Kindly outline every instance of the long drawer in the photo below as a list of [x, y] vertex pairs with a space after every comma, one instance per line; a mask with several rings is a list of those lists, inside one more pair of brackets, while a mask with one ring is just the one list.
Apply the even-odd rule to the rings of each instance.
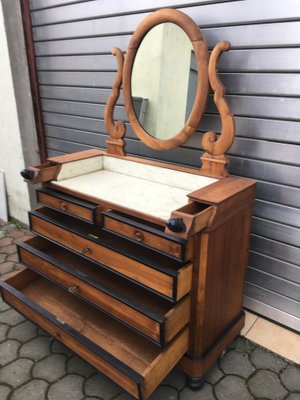
[[167, 343], [189, 322], [190, 310], [190, 295], [186, 296], [175, 305], [133, 284], [110, 272], [100, 268], [94, 263], [87, 260], [40, 237], [35, 237], [17, 245], [19, 258], [23, 265], [53, 281], [75, 295], [82, 298], [141, 333], [162, 347]]
[[45, 188], [41, 188], [36, 190], [37, 198], [38, 202], [42, 204], [69, 215], [74, 216], [86, 222], [94, 224], [99, 224], [101, 217], [101, 208], [98, 204], [92, 203], [88, 201], [82, 200], [66, 194], [56, 191]]
[[179, 262], [176, 261], [135, 244], [105, 232], [100, 229], [78, 221], [72, 218], [47, 208], [43, 208], [29, 213], [30, 225], [32, 231], [61, 245], [87, 258], [101, 264], [102, 268], [107, 268], [175, 302], [179, 300], [190, 292], [192, 277], [192, 264]]
[[9, 278], [6, 282], [0, 281], [3, 297], [5, 301], [66, 345], [123, 388], [137, 399], [147, 399], [168, 373], [178, 362], [187, 350], [188, 346], [188, 327], [180, 332], [167, 347], [161, 349], [102, 313], [95, 313], [95, 309], [66, 291], [31, 271], [26, 269]]
[[144, 246], [155, 249], [160, 252], [181, 261], [186, 261], [192, 258], [192, 240], [186, 240], [167, 234], [161, 230], [160, 230], [149, 223], [142, 222], [136, 218], [126, 216], [120, 212], [112, 211], [103, 211], [102, 214], [103, 225], [104, 229], [127, 238]]

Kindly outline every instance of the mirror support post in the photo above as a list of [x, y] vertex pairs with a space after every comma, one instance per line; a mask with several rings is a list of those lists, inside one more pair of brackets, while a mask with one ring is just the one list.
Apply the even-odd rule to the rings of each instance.
[[105, 110], [105, 125], [107, 130], [109, 134], [109, 138], [107, 140], [107, 154], [123, 155], [122, 156], [126, 155], [125, 150], [126, 143], [123, 138], [126, 132], [126, 127], [124, 121], [119, 121], [115, 122], [113, 116], [114, 108], [120, 94], [120, 89], [122, 82], [122, 74], [123, 70], [124, 58], [122, 51], [118, 48], [113, 48], [112, 53], [117, 59], [118, 68], [117, 69], [117, 75], [112, 88], [112, 93], [109, 98], [106, 105]]
[[215, 132], [209, 131], [204, 134], [202, 140], [202, 148], [206, 151], [201, 158], [202, 162], [201, 174], [208, 175], [228, 176], [228, 171], [227, 169], [228, 159], [225, 154], [232, 145], [235, 137], [235, 124], [234, 117], [226, 100], [225, 99], [225, 88], [220, 79], [217, 70], [217, 63], [222, 53], [229, 50], [231, 45], [228, 41], [220, 41], [214, 48], [210, 57], [208, 70], [209, 82], [211, 87], [214, 92], [214, 101], [220, 114], [222, 126], [221, 133], [218, 139]]

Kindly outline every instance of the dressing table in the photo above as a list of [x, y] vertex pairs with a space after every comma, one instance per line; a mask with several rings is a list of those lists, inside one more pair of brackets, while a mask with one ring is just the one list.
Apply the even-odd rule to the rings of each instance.
[[[118, 64], [118, 72], [105, 110], [105, 121], [108, 134], [107, 150], [92, 149], [82, 152], [49, 158], [47, 163], [24, 170], [21, 174], [29, 184], [43, 184], [36, 192], [40, 208], [29, 212], [30, 229], [36, 236], [18, 245], [19, 260], [26, 268], [0, 283], [3, 300], [54, 336], [137, 399], [147, 399], [174, 366], [178, 366], [186, 375], [190, 388], [199, 389], [206, 373], [229, 343], [238, 335], [245, 321], [242, 306], [254, 188], [254, 181], [228, 176], [226, 152], [233, 143], [235, 132], [234, 118], [224, 97], [225, 90], [216, 72], [219, 56], [231, 46], [225, 41], [218, 43], [209, 57], [200, 29], [188, 16], [176, 10], [162, 9], [147, 16], [134, 33], [124, 57], [119, 48], [112, 49]], [[195, 133], [205, 109], [210, 85], [221, 118], [222, 129], [218, 137], [214, 132], [204, 133], [202, 141], [202, 166], [199, 170], [126, 155], [125, 121], [114, 121], [114, 111], [121, 87], [129, 123], [140, 140], [155, 150], [171, 150], [183, 144]]]

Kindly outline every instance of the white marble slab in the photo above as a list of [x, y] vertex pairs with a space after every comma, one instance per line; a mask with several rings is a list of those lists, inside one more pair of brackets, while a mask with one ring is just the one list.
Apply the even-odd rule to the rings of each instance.
[[[128, 209], [147, 214], [166, 221], [170, 216], [171, 212], [184, 205], [188, 202], [187, 194], [193, 191], [211, 184], [217, 181], [216, 179], [154, 166], [132, 161], [105, 156], [100, 156], [102, 161], [98, 160], [99, 157], [70, 163], [63, 165], [62, 169], [58, 177], [58, 182], [51, 182], [58, 186], [93, 197], [100, 200], [124, 207]], [[84, 171], [91, 171], [87, 173]]]

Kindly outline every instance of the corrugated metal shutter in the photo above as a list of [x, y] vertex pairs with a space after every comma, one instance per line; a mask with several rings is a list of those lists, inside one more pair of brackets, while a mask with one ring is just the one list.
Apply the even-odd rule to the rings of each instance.
[[[31, 10], [40, 87], [49, 156], [82, 150], [91, 146], [105, 147], [106, 136], [103, 118], [104, 106], [115, 76], [116, 62], [110, 51], [114, 45], [125, 51], [131, 34], [139, 22], [150, 12], [158, 8], [171, 7], [180, 9], [193, 18], [200, 26], [210, 49], [220, 40], [226, 39], [232, 42], [232, 50], [223, 56], [220, 65], [220, 75], [227, 88], [227, 98], [236, 117], [237, 137], [230, 153], [230, 170], [232, 174], [256, 179], [258, 183], [251, 240], [251, 248], [244, 305], [248, 308], [300, 331], [300, 192], [299, 188], [300, 174], [300, 73], [300, 0], [255, 0], [217, 1], [157, 0], [133, 1], [101, 0], [89, 1], [31, 0]], [[181, 148], [168, 152], [159, 152], [146, 148], [135, 136], [129, 126], [127, 136], [127, 152], [134, 154], [199, 167], [201, 132], [220, 129], [219, 118], [211, 98], [198, 133]], [[126, 118], [121, 98], [116, 113], [117, 118]]]

